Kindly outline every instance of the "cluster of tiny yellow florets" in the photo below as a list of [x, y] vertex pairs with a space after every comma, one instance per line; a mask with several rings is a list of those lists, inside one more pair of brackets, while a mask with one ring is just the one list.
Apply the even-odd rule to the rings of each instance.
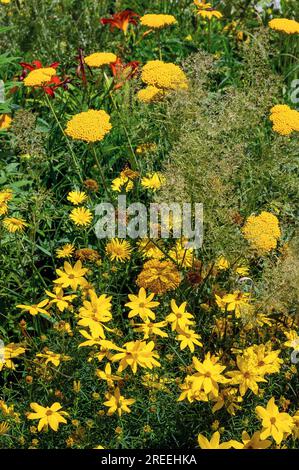
[[294, 34], [299, 33], [299, 22], [293, 20], [282, 18], [277, 18], [279, 19], [274, 19], [269, 22], [269, 27], [272, 29], [283, 32], [287, 34]]
[[115, 54], [107, 52], [97, 52], [85, 57], [84, 62], [90, 67], [100, 67], [104, 65], [107, 65], [116, 61], [117, 60], [117, 56]]
[[299, 131], [299, 112], [290, 108], [289, 106], [285, 105], [275, 105], [271, 110], [270, 120], [273, 122], [273, 130], [278, 133], [282, 135], [290, 135], [294, 131]]
[[276, 216], [268, 212], [264, 211], [257, 216], [252, 215], [248, 218], [244, 226], [242, 231], [244, 236], [249, 242], [253, 248], [257, 250], [261, 254], [269, 252], [277, 247], [277, 242], [281, 235], [281, 231], [279, 226], [279, 222]]
[[104, 136], [111, 130], [112, 126], [110, 122], [110, 116], [103, 110], [90, 110], [74, 115], [68, 123], [66, 128], [65, 133], [73, 139], [78, 140], [82, 140], [88, 142], [94, 142], [103, 140]]
[[143, 82], [148, 86], [143, 90], [138, 93], [138, 99], [144, 102], [156, 101], [165, 95], [165, 92], [181, 89], [187, 89], [188, 87], [187, 77], [180, 67], [172, 63], [168, 63], [158, 60], [150, 61], [143, 67], [141, 77]]
[[187, 79], [185, 74], [180, 67], [172, 63], [166, 63], [162, 61], [158, 60], [153, 60], [155, 61], [150, 61], [143, 67], [142, 72], [142, 78], [143, 82], [149, 85], [155, 86], [160, 89], [168, 90], [185, 89], [187, 88]]
[[37, 86], [41, 86], [46, 84], [56, 75], [56, 71], [55, 68], [51, 67], [47, 67], [45, 68], [41, 68], [33, 70], [25, 77], [24, 82], [25, 86], [30, 87]]
[[158, 101], [164, 96], [165, 96], [166, 92], [154, 86], [150, 85], [145, 88], [140, 90], [137, 94], [137, 98], [141, 101], [145, 103], [149, 103], [153, 102]]
[[158, 29], [178, 23], [177, 22], [177, 21], [173, 15], [155, 14], [146, 14], [140, 18], [140, 23], [144, 26], [146, 26], [154, 29]]

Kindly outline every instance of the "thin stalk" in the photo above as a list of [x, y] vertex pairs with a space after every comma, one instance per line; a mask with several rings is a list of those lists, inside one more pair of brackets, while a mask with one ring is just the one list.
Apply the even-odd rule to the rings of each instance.
[[103, 186], [105, 190], [110, 199], [110, 192], [106, 183], [105, 177], [102, 166], [98, 158], [94, 145], [92, 145], [92, 150], [93, 154], [97, 167], [99, 171]]
[[[130, 137], [127, 129], [120, 112], [116, 102], [115, 101], [112, 92], [109, 93], [109, 94], [114, 108], [118, 114], [121, 123], [127, 138], [128, 143], [131, 151], [132, 158], [130, 158], [130, 163], [133, 170], [134, 170], [138, 169], [140, 172], [140, 167], [134, 151]], [[109, 80], [106, 74], [104, 73], [105, 80], [107, 84], [109, 84]]]
[[47, 95], [46, 93], [45, 97], [47, 104], [51, 111], [55, 120], [66, 140], [67, 145], [71, 154], [73, 161], [81, 183], [83, 183], [83, 179], [78, 161], [74, 152], [67, 136], [58, 118], [54, 108]]

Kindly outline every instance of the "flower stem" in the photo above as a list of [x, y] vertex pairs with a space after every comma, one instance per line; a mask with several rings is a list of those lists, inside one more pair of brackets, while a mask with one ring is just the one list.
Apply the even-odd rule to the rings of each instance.
[[[133, 170], [140, 169], [134, 150], [131, 141], [129, 134], [120, 112], [116, 102], [115, 101], [112, 92], [109, 93], [109, 94], [114, 108], [118, 114], [121, 123], [123, 127], [124, 131], [126, 135], [132, 157], [130, 159], [130, 163]], [[105, 81], [109, 84], [109, 81], [107, 76], [104, 72]]]
[[57, 124], [65, 138], [68, 147], [73, 160], [74, 164], [75, 167], [81, 183], [83, 183], [83, 179], [79, 163], [74, 152], [67, 136], [58, 118], [54, 108], [47, 95], [46, 93], [45, 95], [46, 101], [48, 106], [50, 109]]
[[108, 196], [110, 197], [110, 192], [108, 188], [102, 166], [98, 158], [94, 145], [92, 145], [92, 150], [97, 167], [99, 171], [103, 186]]

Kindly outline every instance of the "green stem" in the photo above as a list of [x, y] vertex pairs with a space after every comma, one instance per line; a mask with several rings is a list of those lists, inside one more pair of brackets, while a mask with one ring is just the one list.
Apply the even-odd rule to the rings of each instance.
[[[122, 116], [114, 99], [112, 92], [109, 93], [109, 94], [114, 107], [114, 108], [118, 114], [121, 123], [125, 132], [130, 149], [132, 157], [131, 159], [130, 157], [130, 163], [133, 170], [139, 169], [137, 170], [141, 171], [140, 170], [139, 164], [134, 151], [128, 131], [124, 122]], [[109, 85], [109, 80], [106, 74], [104, 73], [105, 80], [108, 85]]]
[[98, 158], [94, 145], [92, 145], [92, 149], [94, 157], [97, 167], [99, 171], [103, 186], [108, 196], [110, 197], [110, 192], [106, 183], [105, 177], [102, 166]]
[[67, 136], [58, 118], [53, 106], [48, 97], [46, 93], [45, 95], [46, 101], [48, 106], [50, 109], [57, 124], [61, 131], [64, 136], [75, 166], [77, 172], [81, 183], [83, 183], [83, 179], [78, 161], [74, 152]]

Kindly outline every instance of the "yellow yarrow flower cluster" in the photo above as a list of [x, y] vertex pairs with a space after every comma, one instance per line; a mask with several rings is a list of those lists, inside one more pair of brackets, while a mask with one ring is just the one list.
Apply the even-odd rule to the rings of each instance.
[[284, 18], [279, 18], [275, 19], [272, 19], [269, 23], [269, 27], [272, 29], [283, 32], [287, 34], [298, 34], [299, 32], [299, 22], [292, 20]]
[[8, 129], [11, 125], [12, 120], [10, 116], [6, 114], [1, 114], [0, 117], [0, 130], [4, 130]]
[[46, 84], [56, 75], [56, 71], [55, 68], [51, 67], [47, 67], [45, 68], [41, 68], [33, 70], [25, 77], [24, 81], [24, 85], [28, 87], [41, 86]]
[[277, 242], [281, 235], [281, 231], [279, 226], [279, 222], [276, 216], [268, 212], [263, 211], [259, 216], [252, 215], [248, 218], [244, 226], [242, 231], [244, 236], [246, 240], [248, 240], [252, 247], [262, 254], [269, 252], [277, 247]]
[[160, 89], [167, 90], [185, 89], [188, 87], [187, 82], [187, 78], [185, 74], [180, 67], [172, 63], [166, 63], [162, 61], [158, 60], [153, 60], [155, 61], [150, 61], [143, 67], [142, 72], [142, 78], [143, 82], [149, 85], [155, 86]]
[[109, 64], [114, 62], [117, 60], [117, 56], [113, 53], [105, 52], [96, 52], [84, 58], [84, 62], [90, 67], [100, 67], [104, 65], [109, 65]]
[[89, 110], [75, 115], [68, 121], [65, 133], [73, 139], [78, 140], [82, 140], [88, 142], [94, 142], [103, 140], [106, 134], [109, 133], [112, 128], [110, 121], [110, 116], [103, 110]]
[[299, 131], [299, 112], [290, 108], [289, 106], [285, 105], [275, 105], [271, 110], [270, 120], [272, 121], [273, 125], [273, 130], [281, 135], [290, 135], [294, 131]]
[[177, 23], [177, 22], [176, 18], [172, 15], [158, 14], [146, 14], [140, 18], [140, 23], [144, 26], [146, 26], [150, 28], [157, 29], [163, 28]]
[[168, 92], [160, 89], [155, 86], [150, 85], [145, 88], [140, 90], [137, 94], [137, 96], [138, 100], [145, 103], [149, 103], [161, 100], [167, 93]]
[[148, 87], [138, 93], [138, 99], [145, 102], [150, 102], [161, 98], [167, 92], [180, 89], [187, 89], [188, 87], [187, 77], [180, 67], [172, 63], [166, 63], [160, 60], [149, 61], [143, 68], [141, 76], [142, 80]]

